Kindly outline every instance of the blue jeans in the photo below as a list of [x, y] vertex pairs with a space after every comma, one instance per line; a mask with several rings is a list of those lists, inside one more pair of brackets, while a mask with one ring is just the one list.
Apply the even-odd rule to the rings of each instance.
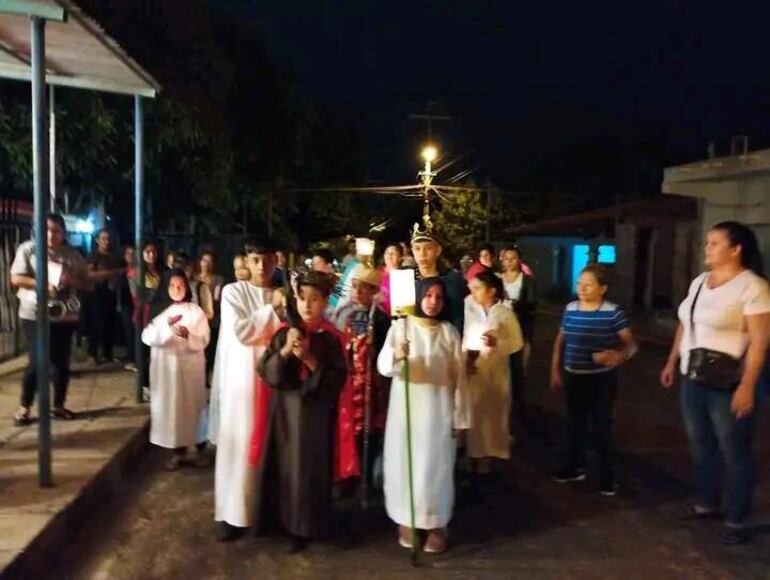
[[725, 523], [732, 525], [743, 525], [750, 516], [756, 479], [756, 466], [752, 447], [756, 422], [756, 411], [744, 419], [736, 419], [731, 410], [732, 392], [709, 388], [684, 379], [680, 391], [680, 403], [685, 426], [690, 443], [695, 473], [695, 489], [698, 506], [716, 510], [719, 505], [720, 488], [719, 483], [722, 465], [724, 465], [727, 476], [726, 486], [727, 498], [725, 509]]

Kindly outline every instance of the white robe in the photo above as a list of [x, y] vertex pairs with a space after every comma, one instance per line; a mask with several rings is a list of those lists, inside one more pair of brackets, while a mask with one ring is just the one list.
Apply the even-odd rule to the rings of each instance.
[[257, 287], [244, 280], [224, 286], [222, 293], [219, 339], [212, 379], [209, 440], [217, 446], [215, 473], [215, 519], [239, 527], [250, 527], [253, 518], [255, 483], [255, 470], [248, 462], [250, 440], [253, 428], [255, 387], [258, 376], [256, 367], [280, 321], [271, 304], [272, 290]]
[[[456, 449], [453, 429], [467, 429], [470, 425], [463, 356], [460, 335], [448, 321], [427, 328], [409, 316], [407, 323], [407, 335], [410, 345], [409, 364], [413, 482], [415, 506], [415, 526], [420, 529], [444, 528], [451, 518], [454, 501], [453, 475]], [[406, 396], [404, 362], [394, 363], [394, 348], [404, 337], [404, 320], [391, 325], [385, 344], [378, 357], [378, 368], [381, 375], [393, 377], [391, 388], [384, 446], [384, 489], [386, 510], [391, 519], [400, 525], [411, 526], [408, 478], [408, 463], [406, 429]]]
[[[166, 448], [176, 448], [192, 446], [198, 442], [197, 431], [198, 422], [206, 401], [205, 349], [209, 341], [209, 325], [204, 311], [194, 303], [172, 304], [152, 320], [142, 333], [142, 341], [151, 348], [150, 370], [151, 408], [150, 443]], [[178, 337], [168, 323], [168, 319], [175, 316], [183, 317], [176, 324], [187, 328], [189, 332], [188, 339]]]
[[[475, 362], [475, 372], [468, 377], [473, 425], [467, 435], [467, 453], [469, 457], [476, 458], [492, 457], [506, 459], [510, 457], [509, 422], [511, 404], [509, 356], [523, 348], [523, 338], [517, 318], [510, 307], [499, 301], [487, 311], [469, 296], [465, 300], [463, 351], [478, 351], [479, 355]], [[497, 338], [496, 347], [483, 346], [482, 335], [488, 332]]]

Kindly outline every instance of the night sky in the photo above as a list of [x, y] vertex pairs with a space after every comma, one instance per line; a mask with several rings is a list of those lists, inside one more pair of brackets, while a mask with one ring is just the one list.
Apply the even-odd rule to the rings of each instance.
[[[237, 10], [261, 20], [276, 57], [293, 72], [302, 90], [310, 97], [347, 113], [364, 137], [368, 177], [374, 181], [412, 180], [418, 162], [415, 154], [426, 137], [426, 123], [408, 119], [409, 114], [421, 112], [429, 101], [436, 101], [436, 111], [456, 117], [454, 121], [434, 124], [435, 138], [449, 156], [467, 154], [463, 167], [478, 166], [477, 179], [489, 177], [506, 188], [524, 187], [537, 166], [546, 171], [558, 159], [585, 148], [596, 150], [595, 159], [578, 158], [582, 164], [597, 164], [605, 151], [628, 150], [645, 158], [638, 162], [640, 173], [660, 171], [663, 166], [704, 158], [709, 140], [717, 140], [719, 152], [727, 153], [731, 134], [748, 134], [752, 148], [767, 146], [767, 119], [770, 112], [770, 65], [766, 2], [734, 3], [689, 0], [597, 3], [566, 2], [460, 1], [284, 0], [280, 1], [212, 0], [213, 5]], [[658, 174], [646, 177], [650, 188], [660, 181]]]

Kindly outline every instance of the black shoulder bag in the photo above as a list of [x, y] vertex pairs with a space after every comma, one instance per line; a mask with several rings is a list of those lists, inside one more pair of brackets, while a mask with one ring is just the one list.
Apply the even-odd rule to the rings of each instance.
[[[737, 359], [726, 353], [705, 348], [694, 347], [689, 351], [689, 358], [687, 378], [692, 381], [713, 389], [729, 391], [734, 391], [740, 382], [742, 367], [742, 359]], [[696, 304], [706, 279], [703, 280], [693, 300], [690, 311], [690, 327], [691, 343], [693, 347], [696, 343], [694, 316]]]

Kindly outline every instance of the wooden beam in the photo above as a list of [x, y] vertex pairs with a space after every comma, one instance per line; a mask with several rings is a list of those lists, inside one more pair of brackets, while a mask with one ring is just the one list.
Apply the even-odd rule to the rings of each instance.
[[[135, 95], [151, 98], [155, 98], [158, 92], [153, 88], [138, 86], [134, 87], [121, 83], [107, 81], [93, 78], [76, 76], [69, 76], [53, 74], [46, 74], [46, 83], [52, 85], [114, 93], [120, 94]], [[23, 70], [16, 70], [4, 69], [0, 64], [0, 78], [5, 78], [23, 81], [29, 81], [31, 78], [31, 73], [29, 69]]]
[[41, 18], [47, 20], [62, 22], [66, 22], [67, 18], [67, 11], [61, 6], [55, 3], [51, 3], [32, 0], [0, 0], [0, 13], [4, 13]]

